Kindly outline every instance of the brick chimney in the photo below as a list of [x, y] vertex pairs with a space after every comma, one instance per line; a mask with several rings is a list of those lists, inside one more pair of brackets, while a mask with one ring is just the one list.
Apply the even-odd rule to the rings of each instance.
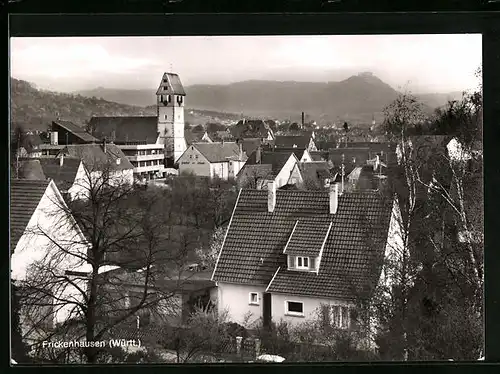
[[338, 207], [338, 199], [341, 193], [340, 192], [340, 188], [339, 183], [334, 183], [330, 185], [329, 194], [329, 208], [330, 214], [336, 214]]
[[275, 208], [276, 202], [276, 185], [274, 181], [268, 183], [268, 212], [273, 212]]
[[305, 114], [303, 111], [301, 114], [301, 122], [302, 128], [304, 128], [305, 122]]
[[238, 142], [239, 150], [239, 161], [242, 161], [243, 159], [243, 152], [242, 145], [241, 141]]
[[107, 153], [107, 142], [106, 138], [104, 138], [102, 144], [104, 154], [105, 153]]
[[59, 166], [62, 167], [64, 163], [64, 154], [62, 153], [60, 153], [59, 158]]

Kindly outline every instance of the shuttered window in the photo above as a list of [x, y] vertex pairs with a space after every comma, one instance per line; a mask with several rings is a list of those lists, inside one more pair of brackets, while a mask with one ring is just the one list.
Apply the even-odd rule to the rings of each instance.
[[289, 269], [293, 269], [294, 267], [295, 262], [295, 258], [292, 256], [288, 256], [288, 267]]
[[316, 270], [316, 260], [313, 256], [311, 259], [310, 257], [310, 268], [314, 270], [315, 268]]

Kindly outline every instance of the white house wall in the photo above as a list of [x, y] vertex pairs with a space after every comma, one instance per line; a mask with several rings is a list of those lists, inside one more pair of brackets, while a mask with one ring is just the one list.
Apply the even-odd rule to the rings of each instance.
[[[62, 275], [67, 270], [86, 272], [90, 270], [89, 264], [77, 256], [86, 258], [88, 245], [80, 231], [76, 229], [64, 210], [60, 208], [61, 203], [52, 181], [29, 222], [25, 231], [17, 244], [11, 259], [11, 275], [13, 279], [22, 283], [30, 274], [30, 266], [38, 262], [46, 263], [47, 260], [52, 260], [51, 267], [56, 274]], [[83, 300], [81, 294], [74, 286], [70, 286], [67, 282], [63, 282], [59, 288], [55, 290], [55, 296], [65, 299]], [[58, 308], [55, 315], [55, 322], [62, 322], [69, 317], [74, 305], [68, 305]], [[77, 285], [85, 289], [87, 284], [83, 281], [76, 281]]]
[[[336, 305], [349, 306], [353, 305], [345, 301], [330, 299], [317, 298], [301, 296], [279, 294], [273, 293], [271, 297], [271, 308], [272, 320], [275, 322], [283, 321], [295, 324], [317, 320], [319, 319], [318, 313], [322, 305]], [[286, 314], [286, 306], [285, 304], [287, 301], [302, 302], [303, 306], [304, 316], [294, 316]]]
[[[179, 166], [179, 173], [192, 173], [195, 175], [200, 176], [211, 177], [211, 167], [208, 161], [197, 149], [192, 146], [190, 146], [178, 160]], [[198, 156], [198, 158], [195, 157]]]
[[[72, 200], [79, 198], [88, 198], [91, 187], [90, 181], [92, 181], [92, 185], [99, 184], [102, 177], [102, 171], [92, 171], [89, 173], [85, 168], [81, 162], [80, 164], [73, 184], [68, 191]], [[127, 169], [123, 170], [119, 170], [110, 172], [109, 179], [109, 184], [112, 186], [118, 186], [126, 184], [132, 184], [134, 180], [133, 173], [133, 169]]]
[[[229, 320], [241, 324], [245, 321], [247, 316], [250, 315], [249, 322], [253, 322], [263, 317], [262, 316], [263, 294], [267, 286], [258, 286], [223, 283], [218, 283], [218, 297], [217, 304], [219, 316], [220, 315], [227, 311]], [[250, 292], [258, 292], [259, 305], [250, 305]]]
[[290, 177], [292, 171], [297, 161], [296, 157], [292, 154], [283, 167], [276, 177], [275, 180], [277, 189], [285, 185], [288, 181]]

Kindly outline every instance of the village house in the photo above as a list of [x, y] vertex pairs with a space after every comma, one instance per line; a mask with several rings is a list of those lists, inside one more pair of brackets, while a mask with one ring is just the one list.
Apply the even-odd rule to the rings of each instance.
[[91, 187], [90, 183], [96, 183], [100, 184], [105, 182], [103, 178], [107, 178], [106, 183], [112, 186], [115, 186], [127, 184], [131, 185], [134, 181], [133, 174], [133, 167], [123, 153], [116, 145], [103, 143], [104, 144], [91, 144], [69, 145], [65, 146], [58, 153], [55, 158], [41, 158], [40, 162], [44, 171], [45, 176], [54, 180], [69, 197], [72, 200], [79, 198], [85, 198], [88, 194]]
[[[56, 302], [58, 298], [67, 300], [72, 298], [76, 301], [83, 300], [84, 295], [75, 287], [85, 290], [86, 281], [79, 278], [76, 274], [90, 271], [89, 264], [79, 259], [86, 256], [88, 243], [72, 216], [67, 214], [68, 209], [54, 181], [44, 180], [28, 180], [12, 179], [10, 185], [10, 221], [11, 277], [23, 296], [30, 298], [30, 302], [23, 303], [32, 307], [21, 309], [21, 322], [23, 337], [31, 344], [39, 335], [74, 316], [75, 309], [73, 304]], [[43, 284], [36, 283], [37, 265], [41, 262], [46, 263], [51, 258], [54, 265], [52, 269], [55, 275], [72, 277], [72, 283], [60, 288], [54, 283], [52, 288], [47, 278]], [[43, 291], [37, 291], [37, 286], [42, 287]]]
[[298, 162], [293, 169], [287, 184], [294, 185], [299, 188], [312, 189], [322, 189], [329, 188], [330, 184], [335, 181], [336, 175], [331, 170], [329, 163], [324, 161], [310, 161], [308, 162]]
[[317, 149], [316, 145], [313, 138], [309, 132], [304, 135], [296, 136], [276, 136], [274, 144], [275, 144], [276, 148], [283, 148], [287, 149], [292, 148], [306, 149], [309, 151], [316, 151]]
[[70, 121], [62, 120], [58, 119], [57, 121], [53, 121], [52, 124], [50, 133], [51, 139], [51, 143], [64, 145], [75, 144], [80, 144], [99, 143], [99, 140], [87, 132], [83, 127], [76, 124]]
[[102, 140], [104, 138], [114, 143], [122, 149], [134, 166], [134, 173], [138, 179], [153, 179], [165, 177], [165, 165], [176, 163], [187, 147], [184, 130], [185, 126], [184, 117], [185, 91], [178, 75], [173, 73], [164, 73], [161, 82], [157, 91], [156, 116], [104, 117], [92, 117], [89, 123], [89, 128], [92, 135]]
[[237, 182], [241, 187], [263, 189], [267, 188], [268, 182], [274, 181], [278, 189], [287, 184], [293, 169], [298, 160], [296, 155], [292, 152], [283, 152], [276, 150], [264, 150], [259, 146], [249, 157], [247, 161], [241, 170], [237, 177]]
[[307, 148], [294, 147], [292, 148], [284, 148], [272, 147], [270, 150], [278, 152], [286, 152], [293, 153], [297, 158], [299, 162], [311, 162], [314, 160], [313, 159], [310, 153]]
[[205, 143], [193, 143], [184, 153], [179, 159], [179, 174], [190, 173], [195, 175], [212, 178], [217, 177], [226, 180], [235, 178], [247, 160], [247, 156], [243, 151], [241, 143], [231, 142]]
[[270, 183], [267, 191], [257, 190], [241, 190], [234, 209], [212, 278], [218, 285], [218, 309], [220, 313], [227, 310], [232, 320], [241, 323], [245, 320], [257, 321], [261, 319], [266, 324], [282, 320], [295, 324], [316, 319], [316, 312], [321, 309], [334, 327], [341, 329], [355, 328], [355, 322], [352, 317], [356, 302], [363, 298], [369, 299], [371, 290], [382, 281], [387, 286], [392, 280], [392, 276], [382, 264], [385, 258], [396, 255], [395, 250], [402, 244], [397, 222], [400, 216], [399, 208], [395, 198], [384, 198], [376, 192], [351, 193], [341, 191], [339, 184], [332, 184], [328, 191], [277, 190], [275, 183]]
[[213, 143], [213, 141], [207, 132], [208, 131], [202, 132], [198, 132], [186, 131], [185, 133], [186, 143], [188, 146], [193, 144], [194, 143], [198, 143], [202, 142]]
[[[215, 284], [211, 279], [212, 270], [197, 271], [185, 268], [173, 269], [163, 266], [161, 274], [154, 270], [157, 279], [148, 285], [148, 294], [151, 307], [141, 308], [125, 325], [117, 328], [124, 328], [131, 324], [134, 328], [143, 329], [149, 326], [159, 326], [163, 325], [174, 326], [182, 326], [196, 307], [205, 307], [216, 304], [217, 298], [217, 290]], [[99, 278], [102, 285], [101, 291], [109, 295], [116, 295], [116, 297], [110, 296], [112, 302], [103, 306], [102, 312], [106, 314], [112, 313], [116, 310], [133, 308], [143, 298], [145, 281], [143, 269], [133, 270], [119, 267], [101, 274]]]
[[262, 120], [254, 119], [246, 119], [244, 118], [231, 128], [231, 133], [234, 139], [238, 139], [255, 138], [259, 138], [263, 144], [271, 144], [275, 139], [274, 133], [269, 124]]

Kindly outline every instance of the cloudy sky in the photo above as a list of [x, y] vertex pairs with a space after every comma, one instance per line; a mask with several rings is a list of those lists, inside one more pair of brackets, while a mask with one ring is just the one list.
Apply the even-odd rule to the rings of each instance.
[[163, 72], [171, 70], [179, 74], [184, 85], [203, 83], [222, 84], [251, 79], [313, 81], [338, 81], [362, 71], [371, 71], [395, 88], [407, 85], [415, 92], [443, 92], [460, 91], [476, 87], [478, 82], [473, 73], [482, 63], [481, 34], [453, 35], [287, 36], [146, 37], [26, 38], [11, 38], [10, 49], [12, 77], [31, 81], [41, 88], [59, 91], [72, 91], [99, 87], [133, 89], [156, 88]]

